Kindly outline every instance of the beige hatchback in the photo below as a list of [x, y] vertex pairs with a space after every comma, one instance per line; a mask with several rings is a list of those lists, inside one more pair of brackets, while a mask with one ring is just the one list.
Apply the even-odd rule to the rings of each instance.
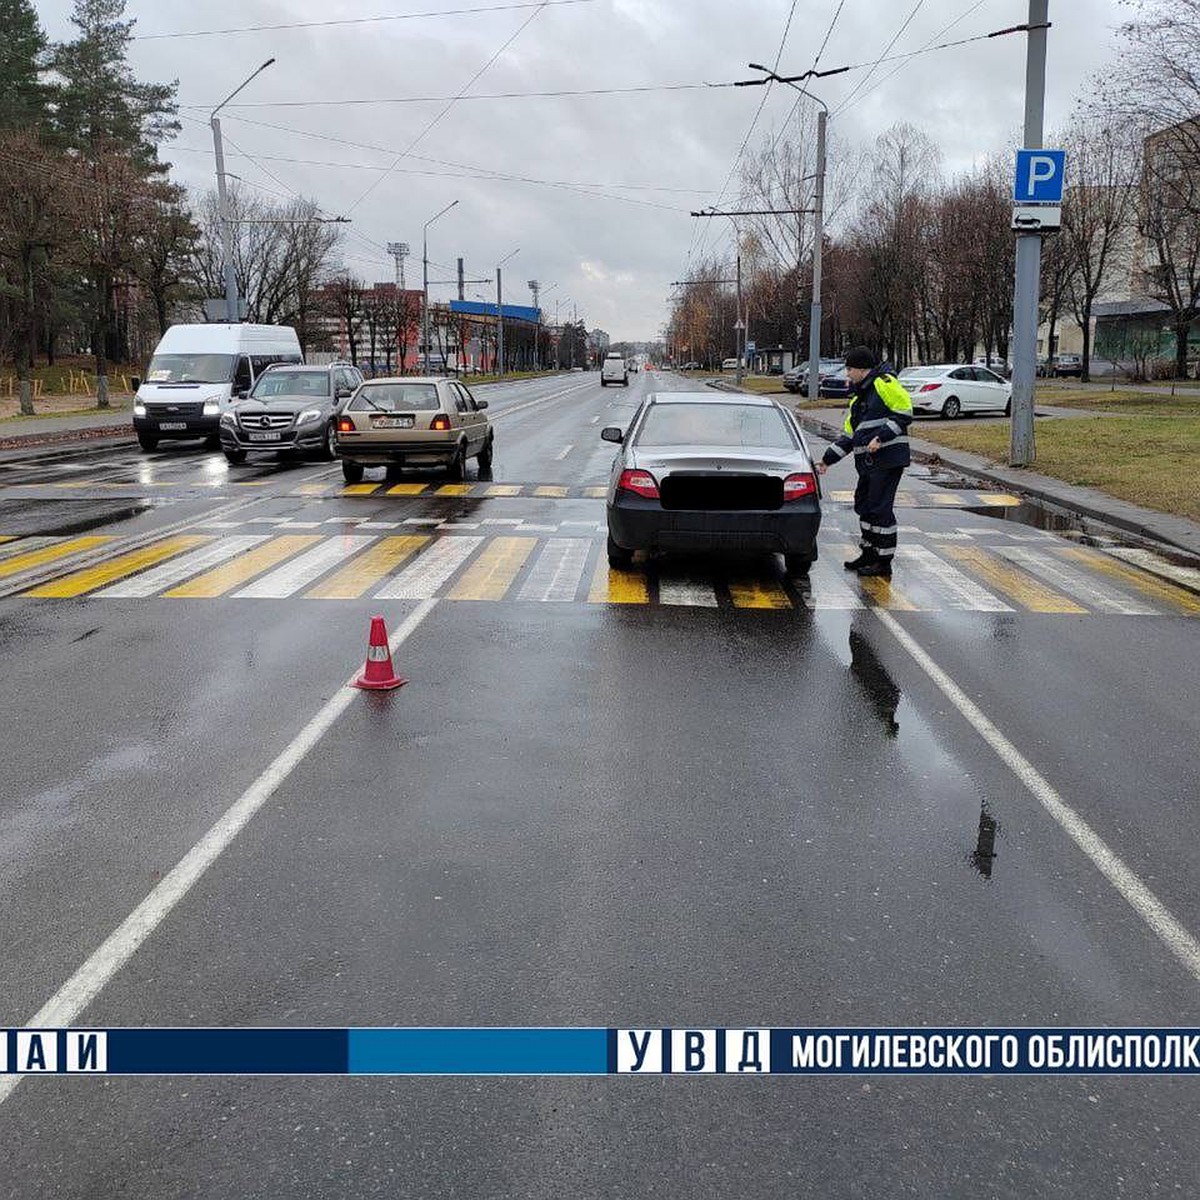
[[463, 479], [468, 458], [476, 457], [481, 470], [491, 469], [494, 434], [486, 414], [487, 400], [477, 400], [466, 386], [456, 380], [434, 377], [398, 377], [367, 380], [339, 406], [336, 421], [336, 448], [347, 482], [361, 482], [366, 466], [385, 465], [392, 476], [404, 466], [445, 466], [453, 479]]

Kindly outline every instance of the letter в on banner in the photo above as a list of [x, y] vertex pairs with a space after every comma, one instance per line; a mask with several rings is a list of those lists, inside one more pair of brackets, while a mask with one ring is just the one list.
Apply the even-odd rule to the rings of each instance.
[[715, 1028], [698, 1030], [672, 1029], [670, 1033], [671, 1061], [671, 1073], [715, 1073], [717, 1068], [717, 1032]]

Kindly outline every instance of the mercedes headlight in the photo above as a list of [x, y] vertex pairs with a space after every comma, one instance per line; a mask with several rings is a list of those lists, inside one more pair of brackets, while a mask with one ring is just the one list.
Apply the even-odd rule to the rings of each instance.
[[220, 424], [224, 425], [233, 426], [236, 424], [236, 414], [231, 410], [224, 412], [220, 419]]
[[317, 408], [312, 408], [307, 410], [302, 411], [297, 418], [297, 424], [304, 424], [321, 418], [321, 410]]

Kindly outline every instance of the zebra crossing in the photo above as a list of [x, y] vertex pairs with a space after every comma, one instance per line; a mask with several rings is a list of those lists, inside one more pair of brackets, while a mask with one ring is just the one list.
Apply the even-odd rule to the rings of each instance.
[[850, 543], [823, 542], [823, 557], [806, 577], [784, 575], [770, 556], [748, 563], [662, 559], [621, 571], [609, 568], [600, 537], [558, 529], [546, 536], [504, 527], [469, 533], [422, 528], [394, 532], [364, 531], [362, 524], [338, 531], [292, 532], [248, 524], [242, 532], [178, 530], [150, 541], [104, 535], [10, 538], [0, 541], [0, 595], [22, 595], [38, 599], [289, 600], [416, 600], [647, 605], [677, 608], [852, 610], [870, 606], [910, 612], [1140, 616], [1200, 614], [1200, 595], [1141, 561], [1048, 537], [1031, 542], [901, 544], [894, 582], [849, 576], [839, 568], [841, 556], [853, 552]]

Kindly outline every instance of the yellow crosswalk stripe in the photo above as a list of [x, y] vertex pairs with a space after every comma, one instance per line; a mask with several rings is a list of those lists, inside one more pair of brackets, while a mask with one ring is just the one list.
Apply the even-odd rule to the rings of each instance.
[[426, 535], [398, 535], [386, 537], [353, 559], [338, 571], [305, 594], [307, 598], [324, 599], [352, 599], [357, 598], [430, 540]]
[[585, 498], [606, 498], [607, 494], [607, 487], [601, 486], [590, 486], [583, 489]]
[[1003, 593], [1031, 611], [1066, 614], [1082, 614], [1089, 611], [1074, 601], [1000, 557], [980, 548], [961, 546], [947, 546], [940, 549], [942, 553], [948, 554], [994, 588]]
[[894, 611], [917, 611], [918, 606], [914, 603], [887, 579], [879, 577], [859, 578], [859, 585], [872, 599], [878, 607]]
[[142, 548], [122, 554], [92, 567], [83, 569], [32, 589], [25, 594], [35, 597], [56, 598], [76, 597], [189, 549], [210, 542], [212, 537], [199, 535], [184, 535], [165, 539]]
[[935, 505], [943, 506], [958, 507], [965, 506], [965, 501], [962, 496], [952, 493], [935, 491], [928, 494]]
[[484, 550], [448, 593], [447, 598], [453, 600], [502, 600], [513, 580], [536, 544], [536, 538], [506, 536], [493, 538]]
[[650, 599], [646, 578], [641, 572], [611, 568], [605, 556], [601, 553], [589, 593], [589, 603], [642, 604], [648, 604]]
[[1130, 566], [1118, 562], [1099, 552], [1080, 547], [1067, 547], [1060, 553], [1088, 565], [1111, 577], [1134, 587], [1148, 597], [1181, 612], [1191, 615], [1200, 614], [1200, 597]]
[[472, 485], [468, 483], [447, 483], [437, 488], [437, 495], [462, 496], [470, 495]]
[[768, 580], [740, 579], [729, 581], [728, 587], [734, 606], [739, 608], [784, 609], [791, 608], [792, 604], [785, 591], [775, 582]]
[[548, 485], [542, 485], [535, 488], [534, 493], [535, 496], [544, 497], [563, 498], [567, 496], [569, 490], [566, 486]]
[[1019, 505], [1023, 502], [1020, 497], [1008, 494], [992, 493], [979, 493], [979, 499], [984, 505], [996, 507], [1015, 506]]
[[387, 489], [387, 494], [392, 495], [418, 495], [426, 490], [427, 484], [410, 482], [408, 483], [399, 483]]
[[168, 598], [210, 598], [217, 597], [306, 548], [322, 540], [319, 535], [283, 535], [255, 548], [231, 562], [215, 568], [163, 593]]
[[844, 490], [840, 489], [830, 491], [829, 495], [832, 500], [840, 502], [852, 502], [854, 495], [853, 490]]
[[15, 535], [0, 535], [0, 542], [7, 542], [15, 540]]
[[10, 576], [31, 568], [113, 541], [112, 536], [97, 535], [80, 537], [17, 555], [0, 562], [0, 577]]
[[367, 495], [371, 494], [383, 486], [379, 483], [358, 483], [343, 486], [340, 494], [345, 495]]
[[520, 496], [522, 489], [522, 485], [493, 485], [485, 488], [484, 495], [490, 497], [509, 497]]
[[328, 483], [305, 483], [299, 485], [294, 489], [296, 493], [302, 495], [315, 496], [322, 495], [330, 491], [333, 485]]

